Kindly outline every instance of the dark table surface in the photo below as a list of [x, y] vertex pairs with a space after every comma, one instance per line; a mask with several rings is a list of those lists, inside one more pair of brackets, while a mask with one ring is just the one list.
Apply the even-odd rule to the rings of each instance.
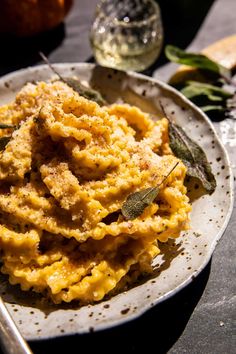
[[[138, 319], [121, 326], [101, 332], [77, 336], [34, 342], [29, 342], [32, 349], [36, 354], [58, 353], [90, 353], [94, 352], [111, 353], [136, 353], [142, 350], [148, 352], [178, 354], [186, 353], [199, 354], [230, 354], [236, 353], [236, 305], [235, 259], [236, 241], [235, 235], [236, 223], [236, 212], [235, 208], [227, 229], [216, 249], [210, 262], [202, 272], [190, 285], [168, 300], [158, 305]], [[73, 9], [64, 23], [50, 33], [44, 34], [36, 38], [13, 41], [2, 40], [2, 46], [0, 64], [0, 75], [26, 66], [39, 64], [38, 49], [44, 51], [52, 62], [76, 62], [93, 61], [89, 40], [89, 30], [97, 0], [75, 0]], [[236, 0], [230, 0], [161, 0], [160, 3], [162, 10], [165, 33], [165, 42], [174, 44], [197, 51], [211, 43], [226, 36], [236, 33]], [[158, 60], [146, 73], [166, 81], [175, 70], [175, 64], [167, 64], [163, 54]], [[232, 165], [235, 169], [236, 160], [234, 152], [236, 145], [236, 122], [228, 122], [230, 138], [230, 143], [225, 143], [230, 155]], [[214, 123], [220, 135], [223, 131], [225, 122]]]

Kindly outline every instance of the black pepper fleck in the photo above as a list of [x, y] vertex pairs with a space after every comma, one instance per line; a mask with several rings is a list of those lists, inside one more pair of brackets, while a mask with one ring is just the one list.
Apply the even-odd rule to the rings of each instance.
[[127, 314], [130, 310], [130, 308], [125, 308], [127, 309], [123, 309], [120, 313], [123, 315]]

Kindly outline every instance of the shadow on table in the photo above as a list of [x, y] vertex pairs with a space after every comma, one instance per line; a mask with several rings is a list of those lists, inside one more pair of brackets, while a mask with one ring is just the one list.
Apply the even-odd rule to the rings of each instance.
[[144, 349], [146, 353], [152, 352], [163, 354], [167, 352], [179, 338], [184, 330], [206, 286], [210, 272], [211, 262], [209, 263], [199, 276], [193, 280], [194, 281], [174, 296], [153, 308], [139, 318], [128, 323], [114, 328], [94, 333], [57, 338], [52, 340], [30, 342], [30, 346], [35, 354], [47, 354], [53, 352], [58, 354], [71, 353], [92, 353], [96, 352], [105, 354], [118, 353], [137, 353]]
[[31, 66], [35, 64], [41, 60], [38, 53], [40, 51], [44, 52], [47, 55], [57, 47], [60, 45], [65, 36], [65, 31], [64, 24], [60, 24], [59, 26], [52, 30], [43, 33], [33, 37], [25, 38], [16, 38], [11, 36], [1, 35], [0, 37], [1, 49], [0, 72], [0, 76], [12, 71], [24, 68], [24, 67]]

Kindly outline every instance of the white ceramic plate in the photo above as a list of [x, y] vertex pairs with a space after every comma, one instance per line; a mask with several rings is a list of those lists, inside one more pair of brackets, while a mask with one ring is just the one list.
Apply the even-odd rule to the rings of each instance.
[[[222, 235], [230, 218], [233, 204], [233, 179], [226, 151], [220, 142], [210, 121], [200, 110], [175, 90], [166, 84], [139, 74], [119, 72], [111, 69], [96, 67], [91, 64], [78, 64], [58, 64], [54, 66], [62, 75], [67, 76], [77, 75], [81, 80], [88, 82], [100, 90], [108, 102], [121, 101], [136, 105], [145, 111], [156, 114], [159, 109], [158, 105], [160, 98], [166, 110], [178, 124], [185, 128], [186, 132], [204, 148], [217, 179], [217, 188], [213, 195], [200, 197], [193, 202], [193, 209], [191, 213], [191, 230], [187, 232], [178, 239], [163, 245], [162, 250], [166, 254], [157, 256], [154, 263], [155, 268], [152, 276], [129, 290], [100, 303], [79, 308], [74, 305], [52, 306], [42, 303], [40, 296], [20, 291], [18, 286], [10, 286], [6, 278], [1, 276], [0, 292], [7, 303], [8, 308], [26, 339], [32, 339], [47, 338], [67, 334], [80, 333], [107, 328], [137, 317], [156, 304], [173, 295], [189, 283], [204, 267], [208, 262], [218, 241]], [[48, 66], [39, 66], [12, 73], [0, 79], [0, 104], [9, 102], [27, 81], [48, 80], [54, 76]], [[193, 185], [193, 191], [197, 191]]]

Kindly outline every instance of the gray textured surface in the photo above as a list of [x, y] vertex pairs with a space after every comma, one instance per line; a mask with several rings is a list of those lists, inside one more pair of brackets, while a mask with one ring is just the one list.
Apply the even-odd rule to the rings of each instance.
[[[76, 337], [56, 339], [52, 341], [37, 342], [31, 343], [34, 353], [45, 354], [53, 352], [62, 353], [68, 352], [72, 353], [77, 352], [89, 353], [95, 351], [99, 353], [137, 353], [142, 349], [146, 352], [180, 354], [185, 353], [200, 354], [236, 354], [236, 297], [235, 262], [236, 240], [235, 236], [236, 222], [236, 211], [235, 207], [230, 223], [215, 252], [211, 262], [193, 283], [174, 297], [150, 311], [141, 318], [126, 325], [107, 331]], [[65, 37], [63, 37], [63, 27], [55, 35], [62, 36], [53, 43], [54, 38], [50, 38], [50, 43], [46, 45], [46, 50], [52, 62], [79, 62], [91, 60], [91, 52], [89, 44], [88, 35], [96, 0], [75, 0], [74, 9], [67, 18], [65, 26]], [[216, 0], [190, 42], [185, 44], [191, 49], [199, 50], [214, 41], [236, 32], [236, 0]], [[1, 61], [0, 69], [2, 74], [17, 68], [38, 63], [38, 59], [36, 54], [31, 51], [29, 55], [22, 53], [15, 62], [4, 53], [5, 59]], [[171, 64], [158, 67], [164, 60], [160, 59], [155, 67], [154, 75], [166, 81], [174, 70], [175, 66]], [[227, 146], [230, 151], [232, 165], [236, 165], [236, 158], [232, 147]], [[45, 43], [39, 40], [38, 48], [45, 48]], [[168, 30], [178, 33], [178, 27], [174, 26]]]

